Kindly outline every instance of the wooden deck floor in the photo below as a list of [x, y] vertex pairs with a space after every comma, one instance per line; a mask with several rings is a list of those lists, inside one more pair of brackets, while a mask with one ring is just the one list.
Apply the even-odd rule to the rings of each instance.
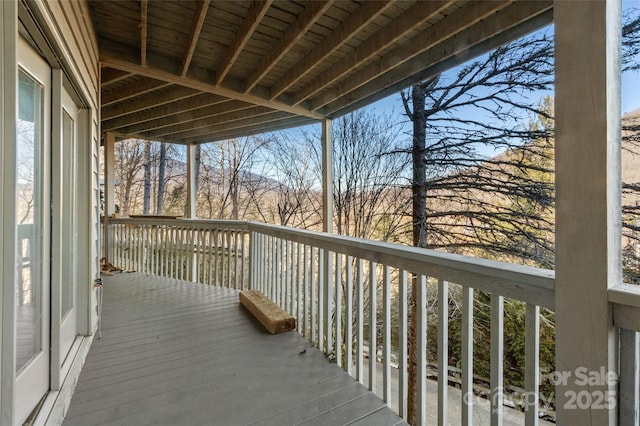
[[387, 425], [406, 424], [377, 397], [325, 358], [295, 331], [271, 336], [239, 305], [237, 291], [132, 273], [105, 278], [102, 338], [94, 341], [63, 425], [248, 425], [252, 424], [285, 425], [303, 424], [310, 425]]

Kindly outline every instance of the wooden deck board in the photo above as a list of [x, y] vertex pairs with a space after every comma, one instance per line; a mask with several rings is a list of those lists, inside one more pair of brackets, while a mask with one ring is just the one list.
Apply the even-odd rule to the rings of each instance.
[[103, 339], [96, 339], [89, 354], [63, 425], [122, 425], [271, 424], [348, 424], [366, 418], [374, 424], [396, 424], [402, 421], [375, 396], [323, 356], [295, 331], [274, 335], [268, 334], [256, 320], [239, 305], [237, 291], [135, 274], [108, 276], [104, 285]]

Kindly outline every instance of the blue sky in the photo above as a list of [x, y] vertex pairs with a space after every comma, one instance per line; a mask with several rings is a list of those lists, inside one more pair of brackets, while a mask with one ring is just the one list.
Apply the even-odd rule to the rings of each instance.
[[628, 72], [623, 74], [622, 79], [622, 110], [624, 114], [640, 108], [640, 72]]
[[[634, 72], [626, 72], [622, 74], [622, 85], [621, 89], [622, 95], [622, 110], [623, 114], [633, 111], [640, 108], [640, 71]], [[378, 113], [385, 114], [393, 114], [397, 115], [399, 119], [407, 119], [402, 115], [403, 109], [399, 94], [394, 94], [369, 106], [368, 108], [374, 108]], [[626, 0], [622, 1], [622, 10], [627, 10], [631, 8], [640, 8], [640, 0]], [[541, 92], [540, 97], [544, 96]], [[454, 70], [448, 72], [456, 72]], [[546, 31], [544, 29], [539, 31]]]

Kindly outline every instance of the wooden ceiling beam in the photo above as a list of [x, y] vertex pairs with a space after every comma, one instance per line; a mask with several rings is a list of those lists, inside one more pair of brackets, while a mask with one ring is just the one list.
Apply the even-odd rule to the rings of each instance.
[[145, 79], [141, 81], [135, 81], [127, 84], [127, 85], [116, 90], [107, 91], [101, 98], [101, 104], [103, 107], [130, 99], [162, 88], [170, 85], [170, 83], [164, 81], [151, 79]]
[[181, 143], [205, 143], [251, 136], [259, 134], [268, 133], [301, 126], [313, 124], [318, 122], [305, 117], [295, 116], [288, 119], [277, 120], [266, 123], [260, 123], [253, 125], [248, 125], [240, 129], [231, 129], [223, 131], [211, 133], [187, 139], [182, 140]]
[[[210, 74], [205, 70], [192, 70], [190, 76], [182, 77], [164, 69], [177, 69], [176, 64], [167, 64], [161, 68], [150, 65], [143, 67], [129, 60], [122, 59], [118, 56], [111, 56], [107, 53], [103, 53], [101, 57], [101, 62], [103, 66], [114, 68], [140, 75], [146, 77], [210, 93], [278, 110], [292, 114], [301, 115], [317, 120], [325, 118], [322, 114], [310, 111], [304, 107], [298, 106], [293, 106], [280, 101], [272, 101], [264, 97], [252, 94], [245, 94], [233, 89], [222, 86], [216, 86], [206, 81], [206, 77]], [[192, 76], [196, 74], [199, 78]]]
[[170, 137], [180, 140], [184, 139], [189, 135], [206, 134], [217, 129], [224, 130], [241, 127], [248, 124], [257, 119], [262, 122], [268, 121], [272, 116], [275, 120], [292, 116], [287, 113], [279, 112], [263, 107], [251, 107], [251, 108], [197, 120], [149, 132], [142, 132], [140, 133], [152, 139], [158, 137]]
[[348, 18], [326, 38], [309, 52], [276, 83], [270, 89], [270, 99], [275, 99], [311, 71], [324, 60], [348, 41], [353, 35], [357, 33], [391, 6], [394, 2], [384, 1], [365, 1], [357, 10], [350, 14]]
[[[145, 133], [157, 130], [171, 128], [178, 126], [190, 126], [197, 127], [199, 124], [206, 123], [206, 120], [224, 114], [228, 114], [245, 109], [256, 108], [252, 105], [244, 102], [232, 100], [228, 100], [224, 102], [189, 111], [181, 112], [168, 116], [128, 126], [121, 127], [117, 129], [120, 133], [127, 134], [132, 134]], [[274, 110], [266, 109], [270, 111]]]
[[117, 70], [110, 68], [103, 68], [101, 71], [101, 88], [104, 88], [111, 84], [121, 81], [131, 76], [133, 74], [119, 70]]
[[198, 41], [200, 37], [201, 30], [209, 8], [210, 0], [199, 0], [195, 9], [193, 21], [190, 34], [187, 40], [187, 45], [185, 49], [185, 53], [182, 64], [181, 72], [180, 76], [186, 76]]
[[[414, 84], [428, 79], [475, 57], [485, 54], [502, 45], [539, 29], [553, 22], [553, 11], [549, 9], [521, 24], [500, 33], [482, 42], [466, 48], [459, 46], [453, 49], [456, 53], [451, 54], [454, 41], [450, 39], [395, 69], [393, 73], [388, 73], [330, 104], [326, 108], [326, 114], [330, 116], [341, 116], [399, 92]], [[432, 60], [438, 54], [444, 54], [444, 60], [436, 61]], [[467, 34], [460, 34], [463, 38], [467, 39]], [[468, 29], [465, 33], [470, 33], [474, 29]]]
[[228, 101], [228, 99], [223, 97], [206, 93], [201, 93], [189, 97], [189, 98], [176, 101], [158, 106], [151, 107], [133, 114], [126, 115], [118, 118], [103, 120], [102, 127], [104, 131], [109, 131], [125, 127], [148, 122], [181, 113], [185, 113], [202, 108], [220, 104]]
[[391, 23], [379, 31], [364, 42], [352, 53], [312, 81], [292, 99], [292, 105], [298, 105], [308, 99], [336, 81], [340, 78], [400, 39], [408, 32], [422, 25], [449, 6], [454, 0], [418, 2], [399, 16]]
[[138, 113], [147, 109], [164, 105], [197, 95], [199, 91], [192, 89], [177, 86], [158, 94], [150, 94], [139, 96], [135, 99], [101, 108], [101, 118], [103, 121]]
[[223, 56], [218, 69], [216, 73], [215, 84], [220, 85], [231, 69], [240, 54], [260, 23], [269, 8], [274, 0], [260, 1], [254, 1], [251, 4], [241, 27], [233, 43], [228, 47]]
[[[311, 109], [318, 110], [337, 98], [343, 96], [382, 75], [396, 68], [447, 39], [456, 38], [456, 34], [461, 32], [486, 18], [492, 22], [494, 26], [506, 26], [511, 19], [509, 12], [497, 13], [512, 5], [512, 10], [521, 11], [518, 16], [525, 15], [527, 19], [551, 2], [506, 2], [481, 1], [479, 2], [472, 2], [431, 26], [428, 30], [420, 33], [404, 44], [388, 52], [379, 59], [343, 80], [335, 86], [325, 91], [313, 99]], [[478, 43], [495, 34], [488, 31], [481, 31], [479, 35], [474, 34], [474, 43]], [[458, 44], [463, 48], [470, 45], [467, 38], [462, 37], [463, 42]], [[518, 18], [517, 23], [522, 21]]]
[[147, 62], [147, 17], [148, 5], [147, 0], [141, 0], [141, 4], [140, 6], [141, 10], [140, 27], [140, 63], [143, 67]]
[[332, 4], [335, 0], [318, 0], [314, 1], [306, 2], [304, 11], [295, 19], [295, 22], [288, 27], [279, 43], [271, 49], [245, 81], [244, 93], [249, 93], [260, 81], [278, 62], [281, 58], [285, 56], [288, 52], [306, 33]]

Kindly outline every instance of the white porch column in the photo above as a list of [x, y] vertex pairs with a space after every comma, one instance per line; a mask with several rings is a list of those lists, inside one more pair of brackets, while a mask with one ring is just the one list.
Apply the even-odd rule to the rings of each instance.
[[196, 218], [196, 198], [197, 194], [196, 181], [196, 144], [187, 144], [187, 202], [185, 208], [185, 218]]
[[115, 212], [114, 172], [115, 146], [115, 134], [111, 132], [106, 132], [104, 136], [104, 183], [103, 187], [104, 195], [104, 215], [103, 230], [104, 252], [102, 255], [109, 263], [111, 252], [111, 245], [112, 243], [109, 230], [109, 219]]
[[[188, 144], [187, 147], [187, 200], [185, 208], [185, 218], [196, 218], [197, 185], [196, 178], [197, 174], [196, 167], [196, 144]], [[191, 255], [187, 257], [187, 263], [188, 279], [194, 282], [197, 282], [197, 258], [196, 253], [194, 250]], [[197, 245], [196, 235], [193, 235], [193, 242]]]
[[620, 0], [607, 1], [554, 1], [556, 97], [555, 104], [556, 128], [555, 142], [556, 158], [556, 365], [558, 384], [556, 389], [557, 421], [559, 425], [614, 425], [616, 420], [617, 407], [601, 408], [602, 395], [606, 406], [610, 396], [615, 397], [616, 385], [612, 382], [600, 384], [586, 383], [583, 376], [590, 374], [603, 379], [602, 371], [616, 371], [616, 354], [612, 313], [607, 300], [607, 288], [621, 282], [620, 237], [621, 228], [620, 161], [621, 134], [620, 129]]
[[[329, 118], [322, 121], [322, 170], [323, 176], [322, 180], [323, 188], [323, 232], [333, 233], [333, 165], [332, 122]], [[323, 250], [323, 268], [324, 266], [322, 286], [324, 287], [322, 304], [324, 321], [320, 326], [320, 349], [323, 349], [322, 338], [326, 335], [326, 340], [325, 353], [330, 353], [333, 347], [332, 342], [332, 320], [334, 310], [332, 284], [332, 278], [336, 276], [333, 272], [333, 261], [329, 251]]]

